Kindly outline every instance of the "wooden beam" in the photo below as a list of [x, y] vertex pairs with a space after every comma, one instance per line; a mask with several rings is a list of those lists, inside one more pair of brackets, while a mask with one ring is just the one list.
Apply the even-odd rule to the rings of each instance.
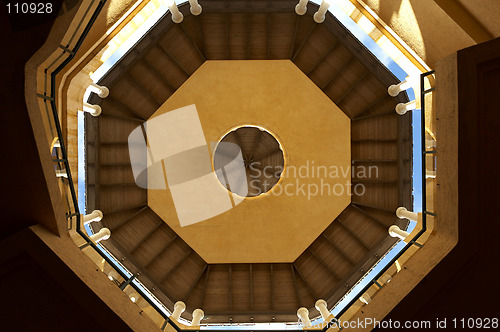
[[254, 306], [253, 289], [253, 266], [251, 262], [249, 265], [249, 275], [250, 293], [250, 309], [253, 310]]
[[141, 244], [145, 241], [160, 228], [164, 223], [162, 219], [158, 225], [157, 225], [151, 230], [142, 237], [138, 242], [130, 251], [131, 255], [132, 254], [139, 248]]
[[[130, 182], [128, 183], [100, 183], [100, 186], [103, 187], [123, 187], [132, 186], [136, 186], [138, 185], [134, 182]], [[87, 184], [90, 185], [94, 185], [92, 184]]]
[[123, 76], [127, 81], [133, 85], [135, 89], [139, 90], [141, 95], [152, 103], [154, 107], [159, 108], [160, 105], [161, 107], [162, 102], [156, 99], [151, 92], [142, 85], [138, 83], [136, 79], [131, 76], [130, 73], [126, 72]]
[[200, 302], [199, 307], [203, 307], [204, 301], [205, 300], [207, 284], [209, 279], [210, 265], [208, 265], [207, 270], [205, 276], [205, 278], [202, 290], [202, 296]]
[[353, 159], [352, 162], [355, 163], [395, 163], [399, 161], [396, 159]]
[[179, 266], [183, 264], [186, 259], [192, 254], [193, 251], [190, 247], [189, 250], [185, 252], [185, 253], [170, 269], [162, 278], [160, 281], [160, 283], [162, 283], [166, 281], [167, 279], [171, 274], [172, 273], [177, 270]]
[[398, 180], [377, 179], [368, 179], [352, 178], [351, 181], [351, 183], [357, 183], [376, 184], [398, 184]]
[[185, 295], [184, 294], [183, 301], [187, 301], [201, 278], [206, 272], [208, 268], [208, 264], [205, 265], [205, 266], [198, 275], [194, 282], [194, 284], [193, 282]]
[[271, 58], [270, 51], [270, 33], [271, 27], [270, 14], [268, 13], [266, 14], [267, 24], [266, 34], [267, 40], [267, 59], [269, 59]]
[[158, 43], [157, 45], [160, 50], [170, 59], [176, 64], [176, 66], [180, 68], [185, 74], [185, 75], [189, 77], [190, 75], [183, 65], [179, 63], [177, 59], [172, 56], [164, 46]]
[[358, 117], [352, 119], [352, 121], [357, 121], [372, 118], [391, 115], [398, 116], [395, 110], [390, 110], [392, 111], [378, 113], [372, 114], [367, 115]]
[[[98, 143], [104, 146], [109, 145], [113, 145], [117, 146], [122, 145], [128, 145], [128, 141], [106, 141], [102, 141]], [[93, 145], [93, 142], [89, 142], [90, 145]]]
[[138, 118], [134, 117], [124, 116], [107, 112], [103, 112], [102, 111], [101, 116], [108, 117], [125, 120], [136, 121], [134, 122], [144, 123], [145, 121], [145, 120]]
[[337, 48], [340, 43], [339, 42], [339, 38], [336, 37], [336, 40], [332, 47], [323, 55], [321, 59], [312, 66], [308, 71], [306, 75], [309, 76], [325, 59]]
[[175, 92], [176, 89], [170, 84], [166, 78], [161, 75], [160, 74], [157, 69], [152, 66], [149, 62], [143, 59], [139, 60], [148, 71], [155, 76], [156, 79], [160, 81], [162, 85], [168, 89], [169, 89], [171, 94]]
[[306, 36], [293, 56], [291, 60], [294, 61], [299, 54], [313, 32], [318, 25], [319, 24], [315, 23], [313, 25], [308, 32]]
[[323, 91], [328, 88], [333, 81], [355, 60], [355, 58], [356, 57], [352, 56], [333, 74], [328, 82], [323, 86], [321, 88]]
[[[111, 228], [111, 231], [116, 231], [122, 226], [143, 212], [150, 207], [146, 205], [139, 210], [134, 213], [122, 221], [117, 225]], [[110, 214], [109, 212], [105, 214], [103, 213], [104, 215], [108, 215]]]
[[292, 265], [295, 270], [299, 276], [306, 286], [306, 287], [313, 298], [314, 299], [320, 298], [318, 297], [317, 297], [314, 291], [310, 285], [306, 280], [305, 278], [300, 271], [295, 265], [293, 262]]
[[95, 170], [95, 177], [96, 185], [94, 189], [95, 191], [95, 208], [98, 209], [100, 208], [100, 200], [101, 196], [100, 189], [100, 169], [99, 164], [101, 160], [100, 138], [100, 122], [99, 118], [97, 118], [94, 123], [95, 123], [96, 143], [97, 141], [96, 148], [96, 162], [97, 166]]
[[121, 102], [121, 101], [110, 96], [109, 95], [106, 99], [106, 102], [108, 102], [113, 105], [113, 107], [118, 109], [119, 110], [123, 110], [127, 112], [144, 121], [147, 121], [143, 117], [130, 107]]
[[297, 305], [300, 307], [302, 304], [302, 302], [300, 296], [296, 279], [295, 274], [294, 268], [293, 264], [290, 264], [290, 268], [292, 276], [293, 283], [295, 291], [297, 301]]
[[342, 277], [335, 272], [331, 267], [314, 252], [314, 250], [309, 247], [307, 249], [310, 253], [322, 266], [328, 270], [330, 274], [332, 274], [338, 281], [342, 280]]
[[174, 235], [159, 252], [153, 256], [151, 260], [144, 266], [145, 269], [149, 268], [149, 267], [156, 259], [157, 258], [163, 254], [168, 248], [177, 238], [178, 237], [177, 234], [174, 234]]
[[183, 32], [183, 33], [188, 39], [195, 50], [199, 55], [204, 62], [206, 59], [205, 55], [203, 54], [197, 45], [186, 30], [182, 22], [177, 25], [178, 26], [179, 26]]
[[300, 22], [302, 16], [296, 15], [296, 18], [294, 31], [291, 44], [290, 55], [290, 59], [292, 59], [294, 52], [296, 39]]
[[381, 142], [385, 142], [394, 143], [398, 141], [398, 140], [396, 137], [395, 139], [391, 138], [363, 138], [361, 139], [352, 139], [351, 142], [356, 143], [368, 143]]
[[[100, 165], [101, 167], [105, 166], [109, 167], [120, 166], [131, 166], [131, 163], [129, 162], [108, 162], [106, 163], [100, 163], [99, 167]], [[95, 165], [95, 163], [89, 162], [88, 165]]]
[[108, 215], [118, 213], [136, 209], [139, 208], [144, 208], [148, 206], [147, 203], [148, 202], [138, 205], [134, 206], [130, 206], [113, 210], [107, 211], [103, 211], [103, 213], [104, 215]]
[[340, 104], [344, 98], [348, 95], [360, 84], [362, 80], [366, 78], [369, 73], [370, 72], [366, 71], [352, 84], [351, 85], [336, 101], [336, 104]]
[[390, 209], [382, 207], [366, 204], [365, 203], [352, 201], [351, 204], [353, 204], [359, 207], [365, 207], [375, 209], [386, 212], [390, 213], [395, 214], [396, 209]]
[[228, 264], [228, 295], [229, 309], [232, 310], [233, 308], [233, 293], [232, 274], [232, 264]]
[[364, 241], [352, 230], [343, 222], [342, 222], [340, 218], [337, 218], [336, 220], [341, 227], [345, 230], [355, 239], [366, 249], [369, 251], [371, 250], [371, 249], [365, 241]]
[[388, 229], [388, 226], [386, 225], [377, 218], [373, 216], [369, 213], [353, 203], [351, 203], [351, 206], [355, 209], [371, 219], [372, 220], [376, 222], [376, 224], [386, 230]]
[[383, 101], [390, 99], [388, 98], [393, 98], [387, 93], [385, 93], [385, 94], [378, 98], [374, 101], [361, 112], [356, 115], [353, 119], [355, 119], [359, 117], [361, 117], [367, 113], [372, 110], [373, 106], [374, 107]]
[[229, 60], [230, 58], [230, 22], [229, 15], [227, 12], [224, 16], [225, 20], [226, 30], [226, 59]]
[[274, 278], [273, 263], [271, 263], [269, 264], [270, 270], [270, 282], [271, 300], [271, 310], [274, 310], [275, 308], [275, 303], [274, 284]]
[[246, 59], [249, 60], [250, 58], [250, 13], [246, 13], [248, 14], [244, 16], [247, 18], [245, 19], [246, 33]]
[[345, 252], [339, 247], [329, 238], [323, 233], [321, 235], [334, 249], [338, 252], [352, 265], [356, 265], [356, 261], [355, 263], [346, 252]]

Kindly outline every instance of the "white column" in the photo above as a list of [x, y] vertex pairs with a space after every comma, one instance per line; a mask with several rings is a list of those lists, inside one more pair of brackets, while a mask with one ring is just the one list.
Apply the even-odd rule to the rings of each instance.
[[98, 84], [92, 82], [89, 87], [90, 87], [91, 91], [92, 91], [97, 94], [101, 98], [106, 98], [109, 94], [109, 90], [107, 87], [98, 85]]
[[392, 278], [392, 276], [390, 274], [386, 273], [385, 274], [381, 276], [379, 280], [384, 284], [387, 284], [391, 282]]
[[179, 10], [174, 0], [167, 0], [166, 3], [168, 8], [171, 13], [172, 17], [172, 21], [175, 23], [181, 23], [183, 20], [183, 15]]
[[392, 237], [396, 237], [402, 240], [404, 240], [409, 234], [408, 232], [401, 230], [397, 225], [394, 225], [390, 226], [388, 231], [390, 236]]
[[318, 10], [313, 16], [314, 20], [316, 23], [320, 23], [324, 22], [326, 13], [330, 5], [330, 1], [332, 0], [323, 0]]
[[199, 326], [201, 321], [203, 318], [204, 317], [204, 313], [202, 309], [195, 309], [192, 314], [192, 319], [191, 326]]
[[400, 207], [396, 210], [396, 214], [398, 218], [403, 219], [405, 218], [416, 222], [418, 221], [418, 213], [413, 212], [409, 211], [404, 207]]
[[108, 279], [112, 281], [115, 280], [119, 280], [120, 276], [115, 270], [110, 270], [107, 276], [108, 276]]
[[408, 80], [404, 80], [398, 84], [392, 85], [388, 88], [388, 93], [391, 97], [395, 97], [401, 92], [410, 88], [411, 88], [411, 85], [409, 81]]
[[174, 310], [171, 317], [176, 320], [178, 321], [182, 313], [185, 311], [186, 307], [185, 303], [181, 301], [177, 301], [174, 305]]
[[61, 177], [68, 178], [68, 177], [67, 173], [65, 169], [60, 169], [62, 170], [58, 170], [54, 171], [56, 172], [56, 177]]
[[303, 15], [307, 12], [307, 8], [308, 0], [299, 0], [299, 2], [296, 6], [295, 8], [295, 12], [299, 15]]
[[401, 103], [397, 104], [395, 109], [396, 111], [399, 115], [403, 115], [407, 113], [409, 111], [416, 109], [416, 101], [411, 101], [407, 103]]
[[194, 15], [196, 16], [201, 14], [202, 10], [202, 8], [200, 4], [199, 6], [198, 0], [189, 0], [190, 6], [190, 12]]
[[83, 103], [83, 111], [86, 112], [90, 113], [93, 116], [98, 116], [101, 114], [102, 110], [100, 106], [98, 105], [94, 105], [84, 102]]
[[108, 240], [111, 235], [111, 231], [107, 228], [102, 228], [99, 232], [91, 236], [90, 237], [91, 240], [97, 243], [103, 240]]
[[307, 308], [303, 307], [302, 307], [298, 309], [297, 313], [298, 319], [299, 317], [305, 327], [311, 327], [311, 322], [309, 318], [309, 312]]
[[327, 308], [327, 303], [325, 300], [321, 299], [318, 299], [315, 304], [315, 308], [320, 312], [321, 316], [326, 323], [328, 321], [328, 317], [331, 315]]
[[426, 138], [425, 142], [426, 148], [436, 148], [437, 146], [437, 144], [435, 140], [429, 139], [428, 141]]
[[434, 171], [426, 170], [426, 179], [431, 178], [436, 178], [436, 171]]
[[359, 299], [360, 299], [360, 301], [366, 304], [368, 304], [371, 300], [371, 298], [369, 294], [368, 293], [364, 293]]
[[129, 297], [132, 302], [137, 303], [137, 302], [139, 298], [139, 294], [136, 292], [134, 292], [130, 294]]
[[84, 225], [86, 225], [92, 222], [102, 220], [103, 216], [103, 215], [102, 211], [98, 210], [95, 210], [91, 213], [83, 216], [83, 221]]

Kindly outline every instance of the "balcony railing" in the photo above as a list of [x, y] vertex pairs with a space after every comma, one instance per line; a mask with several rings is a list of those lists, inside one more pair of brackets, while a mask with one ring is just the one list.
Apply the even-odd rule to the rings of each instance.
[[[121, 280], [114, 279], [122, 291], [131, 286], [164, 320], [160, 327], [163, 330], [169, 325], [178, 332], [184, 331], [178, 324], [170, 319], [168, 311], [166, 307], [159, 305], [160, 301], [139, 282], [137, 274], [133, 274], [128, 270], [102, 246], [92, 241], [82, 226], [82, 216], [79, 211], [78, 200], [74, 184], [60, 120], [60, 116], [56, 104], [56, 94], [57, 88], [56, 77], [75, 56], [107, 0], [91, 0], [77, 24], [72, 26], [74, 30], [68, 32], [58, 48], [45, 63], [49, 63], [43, 69], [43, 92], [37, 94], [47, 135], [47, 139], [51, 148], [55, 170], [58, 177], [61, 194], [67, 205], [66, 212], [68, 223], [68, 230], [73, 230], [83, 238], [85, 242], [80, 248], [91, 248], [108, 264]], [[427, 231], [427, 216], [436, 216], [431, 212], [427, 211], [426, 196], [427, 181], [426, 162], [426, 156], [436, 154], [436, 149], [426, 150], [425, 98], [428, 93], [432, 92], [434, 88], [426, 89], [425, 79], [434, 72], [428, 72], [421, 75], [421, 120], [422, 168], [422, 208], [421, 227], [411, 239], [404, 241], [408, 244], [373, 278], [368, 282], [336, 316], [341, 318], [365, 292], [372, 287], [382, 288], [385, 282], [381, 279], [398, 260], [401, 256], [406, 254], [412, 246], [421, 247], [424, 241], [418, 241]], [[329, 325], [321, 327], [322, 332], [328, 330]], [[189, 331], [197, 331], [190, 327]]]

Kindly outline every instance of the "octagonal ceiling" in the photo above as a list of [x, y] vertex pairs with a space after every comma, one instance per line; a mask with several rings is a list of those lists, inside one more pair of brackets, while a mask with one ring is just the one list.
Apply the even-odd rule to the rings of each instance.
[[[164, 160], [165, 178], [159, 180], [172, 183], [172, 177], [168, 175], [183, 170], [182, 179], [195, 179], [187, 173], [192, 172], [192, 164], [196, 162], [199, 174], [200, 164], [204, 164], [204, 174], [210, 174], [208, 179], [186, 181], [194, 190], [184, 192], [186, 202], [180, 203], [170, 189], [148, 189], [148, 206], [159, 216], [193, 249], [208, 263], [264, 263], [293, 262], [350, 203], [348, 192], [350, 185], [350, 120], [320, 89], [289, 60], [257, 61], [207, 61], [153, 114], [149, 120], [188, 105], [195, 105], [208, 148], [203, 154], [207, 158], [189, 157], [169, 168], [169, 159]], [[226, 196], [229, 202], [229, 194], [218, 182], [216, 175], [212, 173], [210, 159], [213, 152], [213, 144], [233, 127], [246, 124], [257, 125], [269, 130], [279, 139], [285, 154], [285, 168], [282, 180], [270, 193], [254, 198], [239, 199], [233, 195], [232, 204], [226, 211], [208, 219], [188, 225], [180, 223], [180, 209], [189, 210], [203, 209], [215, 205], [214, 197], [218, 195]], [[149, 179], [158, 180], [155, 175], [148, 174]], [[321, 168], [321, 175], [313, 174]]]
[[[387, 94], [387, 86], [399, 81], [329, 13], [323, 24], [316, 24], [311, 16], [318, 7], [310, 2], [307, 15], [297, 16], [294, 10], [296, 1], [233, 0], [229, 2], [205, 1], [202, 15], [194, 16], [189, 13], [189, 6], [179, 6], [185, 18], [181, 24], [174, 24], [167, 14], [99, 83], [110, 88], [110, 94], [104, 101], [93, 94], [89, 102], [101, 105], [103, 111], [99, 117], [86, 116], [87, 196], [87, 210], [101, 209], [105, 216], [100, 225], [92, 225], [94, 232], [103, 226], [109, 228], [114, 235], [103, 244], [133, 273], [140, 272], [140, 280], [163, 303], [171, 309], [176, 300], [184, 300], [189, 307], [182, 316], [189, 318], [193, 308], [202, 307], [211, 322], [244, 322], [295, 321], [297, 306], [309, 307], [312, 316], [318, 315], [313, 303], [320, 297], [334, 304], [344, 296], [348, 287], [354, 285], [396, 241], [387, 234], [388, 227], [393, 224], [405, 227], [393, 212], [399, 206], [411, 207], [411, 155], [411, 116], [398, 116], [394, 111], [396, 103], [409, 101], [405, 93], [393, 98]], [[131, 167], [127, 138], [138, 125], [146, 121], [190, 79], [205, 62], [211, 60], [289, 60], [334, 103], [350, 118], [351, 161], [354, 166], [376, 166], [379, 172], [372, 177], [363, 177], [353, 171], [351, 182], [367, 189], [360, 194], [354, 191], [351, 202], [336, 219], [332, 213], [330, 225], [291, 263], [255, 263], [209, 264], [161, 218], [148, 206], [148, 191], [136, 183]], [[202, 136], [204, 144], [216, 141], [230, 129], [241, 124], [259, 124], [252, 120], [239, 120], [220, 127], [220, 132]], [[282, 141], [288, 163], [293, 161], [287, 143], [277, 127], [265, 126]], [[219, 81], [216, 76], [209, 84], [191, 92], [193, 97], [205, 91], [209, 99], [212, 84]], [[322, 145], [336, 133], [331, 129], [311, 146]], [[309, 123], [323, 124], [316, 118], [308, 119], [299, 125], [308, 128]], [[288, 112], [280, 121], [289, 123], [295, 114]], [[190, 105], [190, 101], [171, 106], [171, 110]], [[228, 96], [221, 98], [210, 101], [218, 105]], [[312, 216], [308, 216], [308, 226], [316, 222]], [[301, 136], [301, 128], [296, 128], [295, 136]], [[252, 200], [245, 200], [239, 205], [250, 204]], [[300, 142], [305, 151], [311, 148]], [[308, 96], [305, 100], [309, 103], [315, 102]], [[290, 248], [298, 244], [289, 241]], [[201, 226], [210, 220], [192, 226]], [[266, 98], [275, 97], [269, 93]]]

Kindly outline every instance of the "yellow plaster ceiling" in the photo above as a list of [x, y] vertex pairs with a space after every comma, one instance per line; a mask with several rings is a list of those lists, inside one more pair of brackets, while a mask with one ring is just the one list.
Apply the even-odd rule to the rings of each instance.
[[[260, 126], [271, 131], [279, 140], [284, 151], [286, 166], [282, 181], [268, 194], [253, 198], [241, 198], [231, 197], [232, 208], [209, 219], [181, 227], [170, 189], [148, 189], [148, 205], [208, 263], [254, 263], [293, 262], [345, 208], [350, 202], [349, 190], [350, 182], [350, 120], [320, 89], [289, 60], [263, 60], [259, 61], [207, 61], [152, 115], [151, 119], [189, 105], [195, 106], [207, 145], [205, 154], [211, 158], [214, 141], [218, 142], [225, 133], [236, 126], [248, 124]], [[167, 180], [168, 168], [181, 168], [180, 164], [170, 164], [167, 158], [162, 164], [165, 183], [172, 184], [171, 179]], [[160, 180], [148, 170], [149, 183]], [[219, 183], [215, 191], [229, 195]], [[201, 203], [210, 206], [212, 197], [206, 194], [206, 202]], [[217, 181], [215, 173], [209, 173], [209, 181]], [[200, 155], [199, 151], [188, 155]], [[307, 169], [310, 175], [304, 176]]]

